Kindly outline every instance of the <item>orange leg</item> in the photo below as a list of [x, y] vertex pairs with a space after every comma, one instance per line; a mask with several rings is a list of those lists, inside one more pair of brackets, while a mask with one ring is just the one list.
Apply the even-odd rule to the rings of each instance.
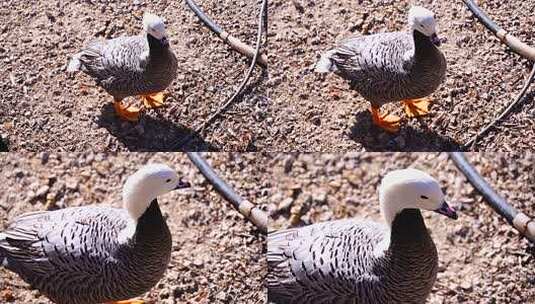
[[423, 116], [428, 114], [429, 112], [429, 106], [431, 103], [431, 99], [427, 97], [419, 99], [403, 100], [404, 106], [404, 110], [407, 115], [409, 118], [413, 118]]
[[400, 119], [398, 116], [386, 113], [381, 115], [379, 111], [379, 108], [377, 107], [372, 106], [371, 109], [373, 123], [386, 131], [390, 133], [396, 133], [399, 131], [400, 125]]
[[139, 115], [140, 109], [136, 107], [132, 106], [125, 106], [121, 101], [117, 100], [114, 103], [114, 107], [116, 112], [119, 117], [125, 120], [136, 122], [139, 120]]
[[159, 92], [159, 93], [148, 95], [141, 95], [141, 98], [146, 108], [152, 109], [162, 107], [164, 103], [166, 96], [163, 92]]

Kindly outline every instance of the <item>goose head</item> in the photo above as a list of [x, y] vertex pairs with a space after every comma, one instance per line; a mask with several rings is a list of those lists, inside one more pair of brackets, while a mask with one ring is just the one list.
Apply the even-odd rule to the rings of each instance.
[[419, 6], [414, 6], [410, 8], [409, 13], [408, 20], [411, 32], [417, 31], [426, 36], [429, 37], [430, 41], [437, 46], [440, 46], [441, 41], [437, 34], [437, 29], [435, 18], [433, 12], [423, 7]]
[[143, 18], [143, 23], [144, 31], [158, 41], [162, 46], [168, 46], [169, 42], [167, 32], [165, 26], [164, 20], [160, 17], [154, 14], [146, 12]]
[[379, 190], [379, 199], [383, 216], [388, 224], [391, 225], [396, 215], [405, 209], [419, 209], [433, 211], [453, 219], [457, 219], [456, 211], [447, 204], [444, 195], [438, 182], [432, 177], [426, 173], [415, 169], [404, 169], [390, 172], [382, 180]]
[[128, 212], [132, 218], [136, 221], [143, 215], [154, 199], [171, 191], [190, 187], [189, 183], [182, 181], [174, 170], [167, 166], [162, 164], [149, 164], [140, 169], [128, 178], [123, 188], [123, 206]]

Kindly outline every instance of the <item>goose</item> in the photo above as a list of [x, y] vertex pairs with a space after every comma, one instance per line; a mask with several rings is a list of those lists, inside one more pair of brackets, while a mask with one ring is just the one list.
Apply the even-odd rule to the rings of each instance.
[[129, 121], [138, 121], [140, 109], [134, 106], [127, 106], [122, 103], [123, 98], [140, 95], [144, 105], [148, 108], [157, 108], [163, 106], [165, 96], [162, 92], [171, 84], [176, 77], [178, 64], [175, 55], [171, 50], [164, 22], [159, 16], [149, 13], [145, 13], [143, 19], [144, 32], [139, 36], [121, 37], [109, 40], [95, 40], [91, 42], [80, 52], [74, 55], [67, 67], [67, 72], [73, 73], [81, 71], [91, 76], [96, 82], [100, 86], [114, 97], [114, 107], [119, 117]]
[[415, 169], [404, 169], [390, 172], [383, 179], [379, 189], [380, 211], [386, 223], [381, 223], [364, 219], [346, 219], [324, 222], [302, 227], [273, 232], [269, 234], [267, 254], [268, 268], [267, 282], [269, 302], [280, 304], [345, 304], [354, 303], [363, 304], [424, 303], [432, 288], [436, 278], [438, 264], [437, 249], [425, 226], [420, 210], [432, 210], [453, 219], [457, 219], [456, 211], [447, 204], [440, 186], [436, 180], [426, 173]]
[[60, 304], [129, 303], [143, 303], [143, 301], [135, 298], [150, 290], [162, 277], [170, 261], [172, 240], [170, 231], [158, 205], [157, 197], [172, 191], [189, 187], [188, 183], [181, 180], [173, 169], [163, 164], [150, 164], [143, 167], [128, 178], [123, 188], [123, 208], [96, 206], [73, 207], [52, 211], [35, 212], [22, 215], [12, 220], [5, 231], [0, 232], [0, 265], [17, 274], [33, 288], [38, 290], [54, 302]]
[[436, 24], [433, 12], [423, 7], [413, 6], [408, 12], [409, 32], [400, 32], [382, 33], [345, 39], [335, 48], [323, 54], [314, 69], [320, 73], [326, 73], [333, 72], [350, 82], [351, 88], [357, 91], [367, 100], [371, 103], [372, 121], [378, 126], [391, 133], [399, 132], [400, 117], [387, 113], [381, 114], [380, 107], [386, 103], [400, 101], [404, 102], [404, 109], [407, 116], [411, 118], [425, 115], [429, 112], [428, 108], [431, 100], [428, 96], [434, 92], [445, 79], [446, 65], [446, 58], [438, 48], [441, 43], [437, 35]]

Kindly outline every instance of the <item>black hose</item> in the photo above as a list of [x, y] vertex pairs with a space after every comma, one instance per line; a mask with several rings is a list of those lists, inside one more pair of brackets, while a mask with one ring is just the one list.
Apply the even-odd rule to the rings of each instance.
[[205, 14], [199, 6], [192, 0], [186, 0], [187, 4], [190, 8], [199, 18], [207, 27], [218, 35], [222, 35], [223, 30], [218, 24]]
[[[265, 68], [267, 67], [268, 63], [268, 57], [264, 54], [256, 54], [257, 50], [241, 41], [237, 38], [227, 32], [212, 19], [204, 13], [194, 0], [186, 0], [187, 4], [190, 8], [197, 16], [210, 30], [216, 34], [232, 48], [238, 52], [250, 58], [256, 58], [253, 62], [260, 65]], [[267, 24], [267, 18], [264, 18], [264, 15], [268, 13], [266, 8], [260, 16], [261, 23], [263, 19]], [[266, 0], [263, 0], [262, 7], [267, 6]]]
[[476, 4], [475, 4], [473, 0], [464, 0], [465, 3], [472, 12], [484, 25], [486, 27], [495, 34], [497, 34], [501, 29], [483, 10], [479, 8], [480, 7]]
[[516, 105], [524, 99], [524, 97], [535, 78], [535, 63], [532, 67], [532, 70], [519, 94], [517, 96], [514, 101], [513, 101], [503, 110], [502, 110], [500, 114], [482, 129], [469, 141], [463, 145], [463, 150], [469, 149], [474, 150], [475, 145], [480, 138], [488, 133], [490, 129], [503, 119], [509, 114]]
[[248, 201], [244, 199], [231, 188], [228, 184], [223, 181], [206, 161], [198, 152], [189, 152], [187, 154], [189, 158], [219, 194], [223, 196], [226, 200], [232, 204], [234, 208], [247, 218], [250, 221], [260, 230], [264, 233], [267, 233], [268, 220], [268, 216], [266, 212], [255, 206]]
[[212, 168], [204, 159], [199, 153], [189, 152], [187, 154], [189, 158], [195, 165], [203, 175], [210, 183], [214, 187], [216, 191], [224, 197], [227, 201], [231, 202], [235, 209], [239, 209], [240, 204], [244, 199], [232, 189], [227, 183], [222, 180]]
[[473, 0], [463, 0], [467, 7], [484, 26], [488, 29], [505, 44], [511, 48], [514, 52], [532, 61], [535, 61], [535, 48], [532, 47], [523, 42], [513, 35], [510, 34], [505, 30], [496, 24]]
[[261, 56], [260, 51], [264, 29], [263, 27], [265, 14], [267, 10], [267, 0], [263, 0], [261, 6], [258, 24], [257, 38], [256, 42], [256, 46], [252, 54], [252, 60], [248, 70], [247, 71], [245, 77], [235, 92], [230, 98], [226, 100], [222, 107], [219, 108], [216, 113], [211, 116], [202, 124], [200, 128], [196, 128], [194, 133], [191, 133], [187, 136], [177, 141], [171, 145], [172, 149], [176, 150], [180, 148], [187, 143], [193, 138], [193, 134], [199, 134], [203, 132], [205, 128], [209, 125], [227, 109], [242, 94], [247, 84], [251, 78], [254, 70], [258, 61]]
[[453, 152], [448, 154], [457, 167], [466, 177], [473, 186], [484, 198], [487, 203], [497, 212], [505, 218], [512, 226], [514, 219], [518, 213], [516, 209], [508, 204], [500, 195], [496, 193], [493, 189], [469, 162], [461, 152]]

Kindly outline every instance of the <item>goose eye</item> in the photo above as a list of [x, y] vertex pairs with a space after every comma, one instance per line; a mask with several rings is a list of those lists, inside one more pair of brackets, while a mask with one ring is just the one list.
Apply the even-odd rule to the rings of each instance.
[[423, 199], [428, 199], [428, 197], [423, 195], [419, 196]]
[[166, 183], [170, 183], [172, 180], [173, 179], [168, 179], [167, 178]]

